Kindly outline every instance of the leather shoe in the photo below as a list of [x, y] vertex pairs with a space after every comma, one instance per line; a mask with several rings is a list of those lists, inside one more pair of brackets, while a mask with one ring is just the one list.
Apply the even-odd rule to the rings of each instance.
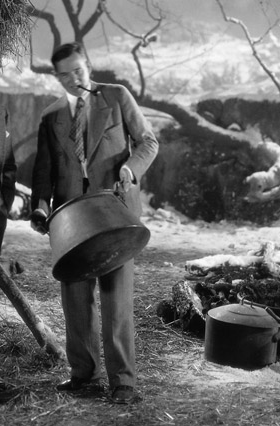
[[80, 390], [88, 386], [89, 387], [90, 385], [91, 390], [96, 391], [102, 391], [103, 387], [100, 383], [99, 379], [98, 379], [91, 381], [91, 379], [80, 378], [73, 376], [71, 378], [57, 385], [56, 389], [59, 391], [75, 391]]
[[131, 402], [134, 398], [134, 391], [133, 387], [125, 385], [120, 385], [116, 387], [115, 387], [112, 393], [112, 394], [111, 398], [112, 402], [119, 404], [127, 404]]

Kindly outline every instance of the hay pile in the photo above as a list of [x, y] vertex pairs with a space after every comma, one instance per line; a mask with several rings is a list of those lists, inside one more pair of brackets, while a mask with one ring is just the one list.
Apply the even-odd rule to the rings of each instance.
[[1, 0], [0, 5], [0, 65], [1, 67], [3, 58], [7, 57], [16, 60], [24, 53], [28, 50], [29, 41], [32, 25], [29, 12], [31, 7], [33, 7], [30, 0]]

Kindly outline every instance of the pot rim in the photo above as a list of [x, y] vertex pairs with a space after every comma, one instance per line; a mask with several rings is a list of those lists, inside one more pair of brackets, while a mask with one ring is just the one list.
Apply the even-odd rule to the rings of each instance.
[[93, 198], [97, 196], [107, 195], [111, 195], [118, 199], [120, 201], [126, 206], [126, 205], [118, 195], [119, 194], [115, 191], [110, 189], [104, 189], [92, 194], [85, 194], [71, 199], [61, 205], [56, 209], [52, 212], [46, 220], [46, 225], [47, 223], [48, 227], [53, 218], [65, 208], [72, 204], [76, 203], [83, 200]]

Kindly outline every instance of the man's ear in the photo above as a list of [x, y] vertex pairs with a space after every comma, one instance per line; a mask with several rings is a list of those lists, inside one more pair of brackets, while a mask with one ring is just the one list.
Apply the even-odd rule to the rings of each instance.
[[92, 68], [92, 64], [88, 61], [90, 60], [87, 60], [87, 65], [89, 72], [89, 74], [91, 74], [93, 70]]

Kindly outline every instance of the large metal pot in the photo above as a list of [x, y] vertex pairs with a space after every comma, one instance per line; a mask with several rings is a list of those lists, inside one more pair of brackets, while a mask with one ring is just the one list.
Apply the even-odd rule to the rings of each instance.
[[205, 342], [205, 358], [209, 361], [224, 365], [246, 369], [250, 370], [262, 367], [276, 362], [277, 352], [277, 343], [280, 337], [279, 326], [279, 319], [271, 310], [258, 307], [251, 305], [239, 304], [230, 304], [209, 310], [206, 317]]
[[110, 272], [120, 266], [140, 252], [149, 241], [150, 233], [137, 217], [130, 212], [122, 200], [113, 191], [107, 190], [93, 195], [87, 195], [76, 198], [64, 204], [54, 211], [48, 220], [50, 239], [50, 244], [52, 248], [52, 272], [54, 277], [61, 281], [68, 282], [81, 281], [93, 277], [97, 277]]

